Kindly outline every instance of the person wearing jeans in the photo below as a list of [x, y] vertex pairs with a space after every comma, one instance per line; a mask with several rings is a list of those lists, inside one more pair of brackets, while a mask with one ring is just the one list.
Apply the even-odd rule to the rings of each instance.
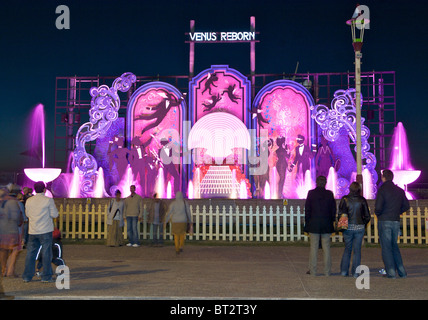
[[165, 217], [167, 209], [166, 205], [163, 200], [158, 198], [156, 192], [153, 196], [153, 200], [149, 206], [148, 213], [147, 222], [152, 225], [153, 235], [153, 240], [152, 245], [157, 246], [163, 246], [163, 230], [165, 221]]
[[319, 245], [319, 241], [321, 241], [324, 257], [324, 275], [329, 276], [331, 272], [330, 238], [330, 237], [334, 230], [334, 222], [336, 215], [336, 204], [333, 193], [325, 188], [327, 180], [325, 176], [318, 176], [316, 180], [316, 188], [309, 191], [305, 203], [305, 224], [304, 231], [310, 234], [309, 274], [316, 276], [317, 260], [317, 256]]
[[410, 205], [403, 189], [397, 186], [393, 183], [394, 173], [390, 170], [387, 169], [382, 172], [382, 184], [377, 193], [375, 204], [375, 213], [378, 218], [378, 223], [379, 237], [382, 253], [382, 258], [385, 266], [386, 276], [389, 278], [396, 278], [397, 271], [399, 277], [403, 278], [407, 277], [407, 273], [404, 267], [400, 251], [397, 244], [400, 228], [400, 215], [410, 209]]
[[143, 202], [142, 197], [135, 193], [136, 189], [135, 184], [130, 186], [131, 195], [125, 199], [124, 219], [126, 217], [127, 225], [127, 234], [129, 241], [128, 246], [139, 247], [140, 243], [139, 242], [138, 223], [142, 220], [143, 216]]
[[42, 270], [41, 277], [42, 282], [50, 282], [53, 274], [52, 265], [52, 242], [53, 244], [52, 232], [41, 234], [32, 235], [34, 234], [29, 234], [27, 246], [27, 253], [25, 261], [25, 269], [22, 277], [25, 283], [31, 281], [35, 273], [35, 266], [36, 258], [38, 254], [39, 250], [42, 255], [42, 263], [44, 267]]
[[349, 276], [349, 268], [351, 259], [351, 255], [353, 252], [353, 257], [351, 270], [351, 274], [357, 278], [356, 269], [361, 263], [361, 248], [365, 230], [365, 226], [371, 219], [370, 213], [366, 199], [360, 195], [361, 191], [360, 183], [354, 182], [349, 186], [349, 194], [342, 197], [339, 206], [338, 220], [342, 214], [347, 214], [348, 218], [348, 229], [343, 232], [343, 236], [345, 244], [345, 249], [342, 258], [340, 267], [342, 276]]
[[388, 278], [396, 278], [396, 270], [399, 277], [403, 278], [407, 277], [407, 273], [404, 267], [400, 251], [397, 242], [400, 230], [400, 221], [378, 221], [379, 238], [382, 251], [382, 257], [385, 267], [386, 274]]
[[45, 196], [44, 194], [46, 190], [44, 182], [36, 182], [34, 186], [36, 193], [37, 194], [27, 200], [25, 206], [26, 213], [29, 220], [29, 236], [27, 246], [27, 253], [25, 261], [25, 268], [22, 277], [25, 283], [31, 281], [35, 273], [35, 268], [36, 258], [38, 251], [41, 245], [41, 251], [43, 255], [43, 263], [44, 267], [41, 276], [42, 282], [52, 282], [52, 268], [51, 264], [52, 258], [52, 233], [54, 229], [53, 219], [58, 217], [58, 212], [53, 199]]

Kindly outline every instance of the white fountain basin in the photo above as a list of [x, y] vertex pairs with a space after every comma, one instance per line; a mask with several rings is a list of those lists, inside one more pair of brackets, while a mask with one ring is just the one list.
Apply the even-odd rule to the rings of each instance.
[[413, 182], [420, 176], [421, 172], [420, 170], [390, 170], [394, 173], [394, 177], [393, 182], [405, 190], [407, 185]]
[[25, 168], [24, 171], [25, 175], [31, 180], [35, 182], [40, 181], [44, 181], [42, 182], [46, 183], [50, 182], [56, 179], [61, 173], [61, 169], [59, 168]]

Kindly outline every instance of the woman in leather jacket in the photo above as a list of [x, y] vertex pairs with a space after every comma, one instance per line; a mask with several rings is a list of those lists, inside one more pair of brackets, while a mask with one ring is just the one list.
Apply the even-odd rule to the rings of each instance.
[[348, 229], [343, 232], [343, 236], [345, 244], [345, 249], [342, 258], [340, 267], [342, 276], [349, 276], [349, 267], [351, 258], [351, 254], [353, 251], [353, 256], [351, 272], [354, 277], [358, 277], [356, 270], [361, 263], [361, 248], [365, 230], [365, 226], [371, 219], [370, 213], [366, 199], [360, 195], [361, 191], [361, 187], [358, 182], [354, 182], [349, 186], [350, 191], [348, 195], [342, 197], [339, 206], [339, 210], [338, 219], [343, 214], [348, 214]]

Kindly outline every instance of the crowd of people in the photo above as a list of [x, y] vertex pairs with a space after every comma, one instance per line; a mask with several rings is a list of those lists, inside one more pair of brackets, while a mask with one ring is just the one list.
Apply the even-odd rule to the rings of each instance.
[[52, 263], [58, 264], [65, 264], [61, 254], [62, 245], [60, 240], [61, 236], [59, 230], [54, 227], [54, 218], [58, 217], [58, 212], [53, 199], [45, 196], [46, 188], [44, 182], [35, 182], [34, 187], [35, 195], [33, 195], [33, 189], [27, 187], [21, 190], [20, 186], [13, 184], [9, 184], [6, 189], [0, 189], [0, 251], [1, 277], [18, 277], [15, 271], [15, 265], [19, 252], [26, 247], [25, 269], [22, 275], [24, 282], [30, 282], [36, 274], [36, 262], [37, 264], [37, 273], [40, 277], [42, 282], [52, 282]]
[[[183, 250], [185, 236], [192, 224], [189, 204], [184, 200], [182, 192], [178, 191], [176, 194], [175, 200], [170, 203], [168, 207], [164, 201], [158, 197], [156, 193], [153, 196], [153, 200], [147, 208], [147, 223], [151, 223], [153, 230], [153, 246], [163, 246], [163, 232], [165, 224], [171, 222], [172, 226], [171, 232], [174, 236], [174, 240], [176, 253], [178, 256]], [[125, 219], [127, 223], [128, 246], [136, 247], [140, 247], [138, 228], [138, 223], [142, 221], [144, 216], [143, 202], [143, 198], [135, 192], [136, 188], [133, 184], [130, 188], [131, 194], [127, 198], [122, 199], [120, 190], [115, 191], [115, 197], [110, 202], [107, 214], [107, 246], [120, 246], [124, 244], [123, 234], [122, 230]]]
[[[22, 189], [14, 184], [10, 184], [7, 189], [0, 189], [0, 260], [2, 277], [19, 277], [15, 272], [15, 265], [19, 252], [26, 246], [27, 250], [24, 271], [22, 275], [24, 282], [30, 282], [37, 273], [43, 282], [52, 282], [52, 263], [59, 265], [65, 263], [61, 255], [62, 249], [60, 232], [54, 225], [54, 219], [58, 217], [58, 212], [53, 199], [45, 196], [46, 187], [43, 182], [36, 182], [34, 186], [35, 196], [30, 188]], [[341, 198], [338, 209], [332, 192], [326, 189], [326, 176], [318, 176], [316, 180], [316, 188], [309, 191], [305, 203], [305, 222], [304, 231], [310, 235], [309, 275], [317, 275], [317, 256], [319, 248], [323, 250], [324, 273], [327, 277], [331, 274], [330, 235], [336, 231], [337, 220], [345, 215], [348, 227], [342, 230], [345, 246], [340, 265], [341, 276], [359, 276], [358, 268], [361, 264], [361, 249], [366, 226], [371, 218], [367, 201], [361, 194], [361, 185], [356, 182], [350, 183], [349, 194]], [[410, 208], [405, 192], [393, 183], [393, 172], [385, 169], [382, 173], [382, 184], [378, 191], [375, 203], [375, 213], [378, 218], [378, 226], [382, 257], [385, 267], [385, 276], [392, 278], [407, 276], [397, 242], [400, 230], [400, 215]], [[153, 200], [147, 208], [146, 222], [153, 225], [153, 246], [162, 246], [164, 225], [171, 222], [176, 254], [182, 253], [186, 234], [191, 232], [192, 222], [189, 205], [181, 192], [177, 192], [174, 200], [168, 205], [154, 193]], [[118, 189], [109, 205], [107, 215], [107, 246], [124, 246], [123, 231], [124, 221], [127, 221], [128, 247], [140, 247], [138, 225], [144, 218], [143, 198], [135, 193], [135, 186], [130, 186], [131, 195], [123, 199]]]
[[[305, 224], [304, 231], [310, 234], [310, 243], [309, 268], [308, 274], [315, 275], [317, 270], [317, 255], [320, 243], [323, 251], [324, 273], [328, 277], [331, 273], [330, 236], [335, 230], [335, 221], [343, 216], [347, 218], [347, 227], [343, 232], [345, 247], [340, 265], [341, 275], [359, 277], [358, 268], [361, 264], [361, 248], [366, 226], [370, 219], [370, 213], [366, 199], [361, 194], [361, 185], [356, 182], [351, 183], [349, 193], [341, 199], [337, 211], [333, 193], [325, 188], [327, 180], [324, 175], [316, 178], [316, 188], [308, 192], [305, 204]], [[375, 213], [378, 219], [378, 227], [382, 256], [385, 267], [383, 271], [384, 275], [389, 278], [397, 278], [397, 273], [400, 278], [407, 277], [397, 242], [400, 230], [400, 215], [409, 209], [410, 205], [403, 189], [395, 185], [392, 181], [394, 176], [392, 171], [387, 169], [382, 172], [382, 184], [378, 190], [375, 205]], [[352, 252], [353, 254], [351, 269], [350, 268]]]

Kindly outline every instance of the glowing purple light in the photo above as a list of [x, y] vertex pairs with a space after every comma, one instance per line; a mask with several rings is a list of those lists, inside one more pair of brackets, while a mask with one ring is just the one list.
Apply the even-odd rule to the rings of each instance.
[[[41, 144], [42, 152], [42, 161], [41, 165], [43, 169], [45, 166], [45, 115], [44, 108], [43, 104], [38, 104], [34, 109], [31, 115], [29, 124], [30, 128], [31, 149], [33, 150]], [[37, 181], [42, 181], [41, 179]]]
[[269, 182], [266, 181], [264, 189], [264, 199], [271, 199], [271, 194]]
[[95, 188], [94, 193], [94, 197], [97, 198], [103, 198], [106, 192], [105, 191], [105, 186], [103, 169], [101, 166], [98, 170], [98, 174], [96, 180]]
[[410, 160], [410, 154], [409, 149], [406, 132], [402, 123], [403, 122], [398, 122], [393, 134], [392, 141], [391, 161], [390, 168], [392, 170], [413, 170]]
[[[411, 164], [410, 159], [410, 153], [408, 144], [407, 137], [403, 124], [399, 122], [394, 130], [394, 133], [392, 139], [391, 161], [390, 168], [394, 173], [394, 177], [393, 182], [405, 190], [407, 190], [407, 185], [413, 182], [420, 176], [421, 172], [420, 170], [414, 170]], [[406, 194], [409, 199], [413, 199], [413, 197], [410, 193], [406, 192]]]
[[44, 107], [42, 104], [38, 104], [34, 109], [31, 118], [30, 126], [31, 146], [32, 150], [38, 147], [40, 142], [42, 149], [42, 162], [41, 164], [42, 168], [28, 168], [24, 169], [25, 175], [31, 180], [35, 182], [40, 181], [47, 183], [57, 179], [61, 172], [61, 169], [57, 168], [45, 168], [45, 116]]
[[192, 180], [189, 180], [188, 187], [188, 199], [194, 199], [194, 191], [193, 184]]

